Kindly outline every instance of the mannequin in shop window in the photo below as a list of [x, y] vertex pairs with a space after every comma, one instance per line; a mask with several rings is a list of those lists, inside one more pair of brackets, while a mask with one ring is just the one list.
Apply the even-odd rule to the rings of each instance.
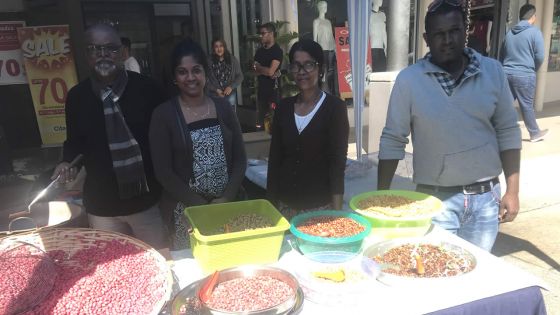
[[335, 43], [331, 21], [325, 18], [328, 5], [326, 1], [319, 1], [317, 5], [318, 14], [319, 16], [313, 21], [313, 39], [322, 47], [325, 63], [323, 69], [322, 68], [323, 76], [322, 82], [323, 90], [336, 95], [338, 93], [336, 85], [337, 81], [335, 78], [336, 68]]
[[386, 16], [384, 12], [380, 11], [383, 1], [384, 0], [372, 0], [372, 10], [370, 13], [369, 33], [370, 37], [371, 51], [373, 72], [385, 72], [386, 70], [387, 35], [386, 30]]

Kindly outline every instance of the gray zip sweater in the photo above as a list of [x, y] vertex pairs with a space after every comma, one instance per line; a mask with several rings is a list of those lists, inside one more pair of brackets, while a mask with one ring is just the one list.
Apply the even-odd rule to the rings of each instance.
[[381, 137], [379, 159], [403, 159], [408, 135], [412, 134], [414, 175], [412, 180], [418, 184], [446, 186], [467, 185], [484, 178], [497, 176], [503, 171], [499, 153], [504, 150], [521, 148], [521, 134], [506, 77], [499, 62], [476, 53], [476, 57], [480, 62], [479, 72], [463, 80], [449, 97], [435, 78], [427, 73], [436, 69], [441, 69], [425, 59], [403, 70], [398, 76], [391, 95], [386, 124]]

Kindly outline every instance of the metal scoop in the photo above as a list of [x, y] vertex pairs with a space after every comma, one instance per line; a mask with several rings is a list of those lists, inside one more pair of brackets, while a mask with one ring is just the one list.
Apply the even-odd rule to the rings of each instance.
[[[27, 207], [27, 210], [24, 210], [19, 212], [13, 213], [9, 215], [9, 219], [13, 219], [21, 217], [31, 216], [31, 207], [38, 201], [43, 198], [52, 187], [59, 181], [60, 177], [60, 175], [58, 175], [55, 179], [51, 181], [49, 185], [45, 188], [41, 190], [29, 204]], [[73, 167], [82, 159], [83, 155], [79, 153], [72, 161], [69, 165], [69, 169]]]

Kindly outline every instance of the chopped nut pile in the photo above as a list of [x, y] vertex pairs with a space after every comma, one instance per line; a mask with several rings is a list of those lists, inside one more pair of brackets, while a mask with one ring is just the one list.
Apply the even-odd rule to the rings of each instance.
[[271, 227], [273, 226], [272, 222], [267, 218], [257, 214], [253, 213], [249, 214], [243, 214], [233, 218], [228, 221], [224, 225], [219, 227], [217, 232], [214, 234], [219, 234], [236, 232], [252, 230]]
[[365, 230], [365, 227], [354, 220], [346, 217], [328, 216], [317, 216], [319, 217], [314, 217], [307, 220], [297, 226], [298, 230], [306, 234], [323, 237], [346, 237], [358, 234]]
[[418, 216], [434, 212], [436, 210], [431, 202], [427, 202], [423, 200], [414, 200], [406, 197], [394, 195], [380, 195], [378, 196], [372, 196], [358, 202], [359, 209], [366, 211], [372, 212], [389, 217], [409, 217]]

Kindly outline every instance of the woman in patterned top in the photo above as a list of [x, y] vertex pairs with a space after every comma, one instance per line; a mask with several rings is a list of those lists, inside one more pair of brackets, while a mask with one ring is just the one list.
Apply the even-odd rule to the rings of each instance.
[[241, 84], [243, 77], [239, 62], [228, 50], [225, 41], [222, 39], [215, 39], [212, 44], [213, 51], [209, 60], [209, 72], [207, 89], [209, 94], [212, 96], [222, 97], [227, 99], [229, 103], [233, 106], [234, 110], [237, 103], [237, 95], [236, 88]]
[[206, 57], [200, 45], [188, 39], [176, 45], [171, 58], [174, 74], [174, 82], [179, 91], [179, 95], [162, 104], [154, 110], [150, 128], [150, 142], [155, 174], [164, 189], [160, 206], [163, 218], [169, 227], [173, 250], [188, 247], [187, 224], [183, 214], [184, 207], [190, 206], [234, 201], [240, 190], [246, 167], [246, 157], [239, 123], [229, 103], [222, 98], [215, 98], [207, 96], [204, 91], [208, 66]]

